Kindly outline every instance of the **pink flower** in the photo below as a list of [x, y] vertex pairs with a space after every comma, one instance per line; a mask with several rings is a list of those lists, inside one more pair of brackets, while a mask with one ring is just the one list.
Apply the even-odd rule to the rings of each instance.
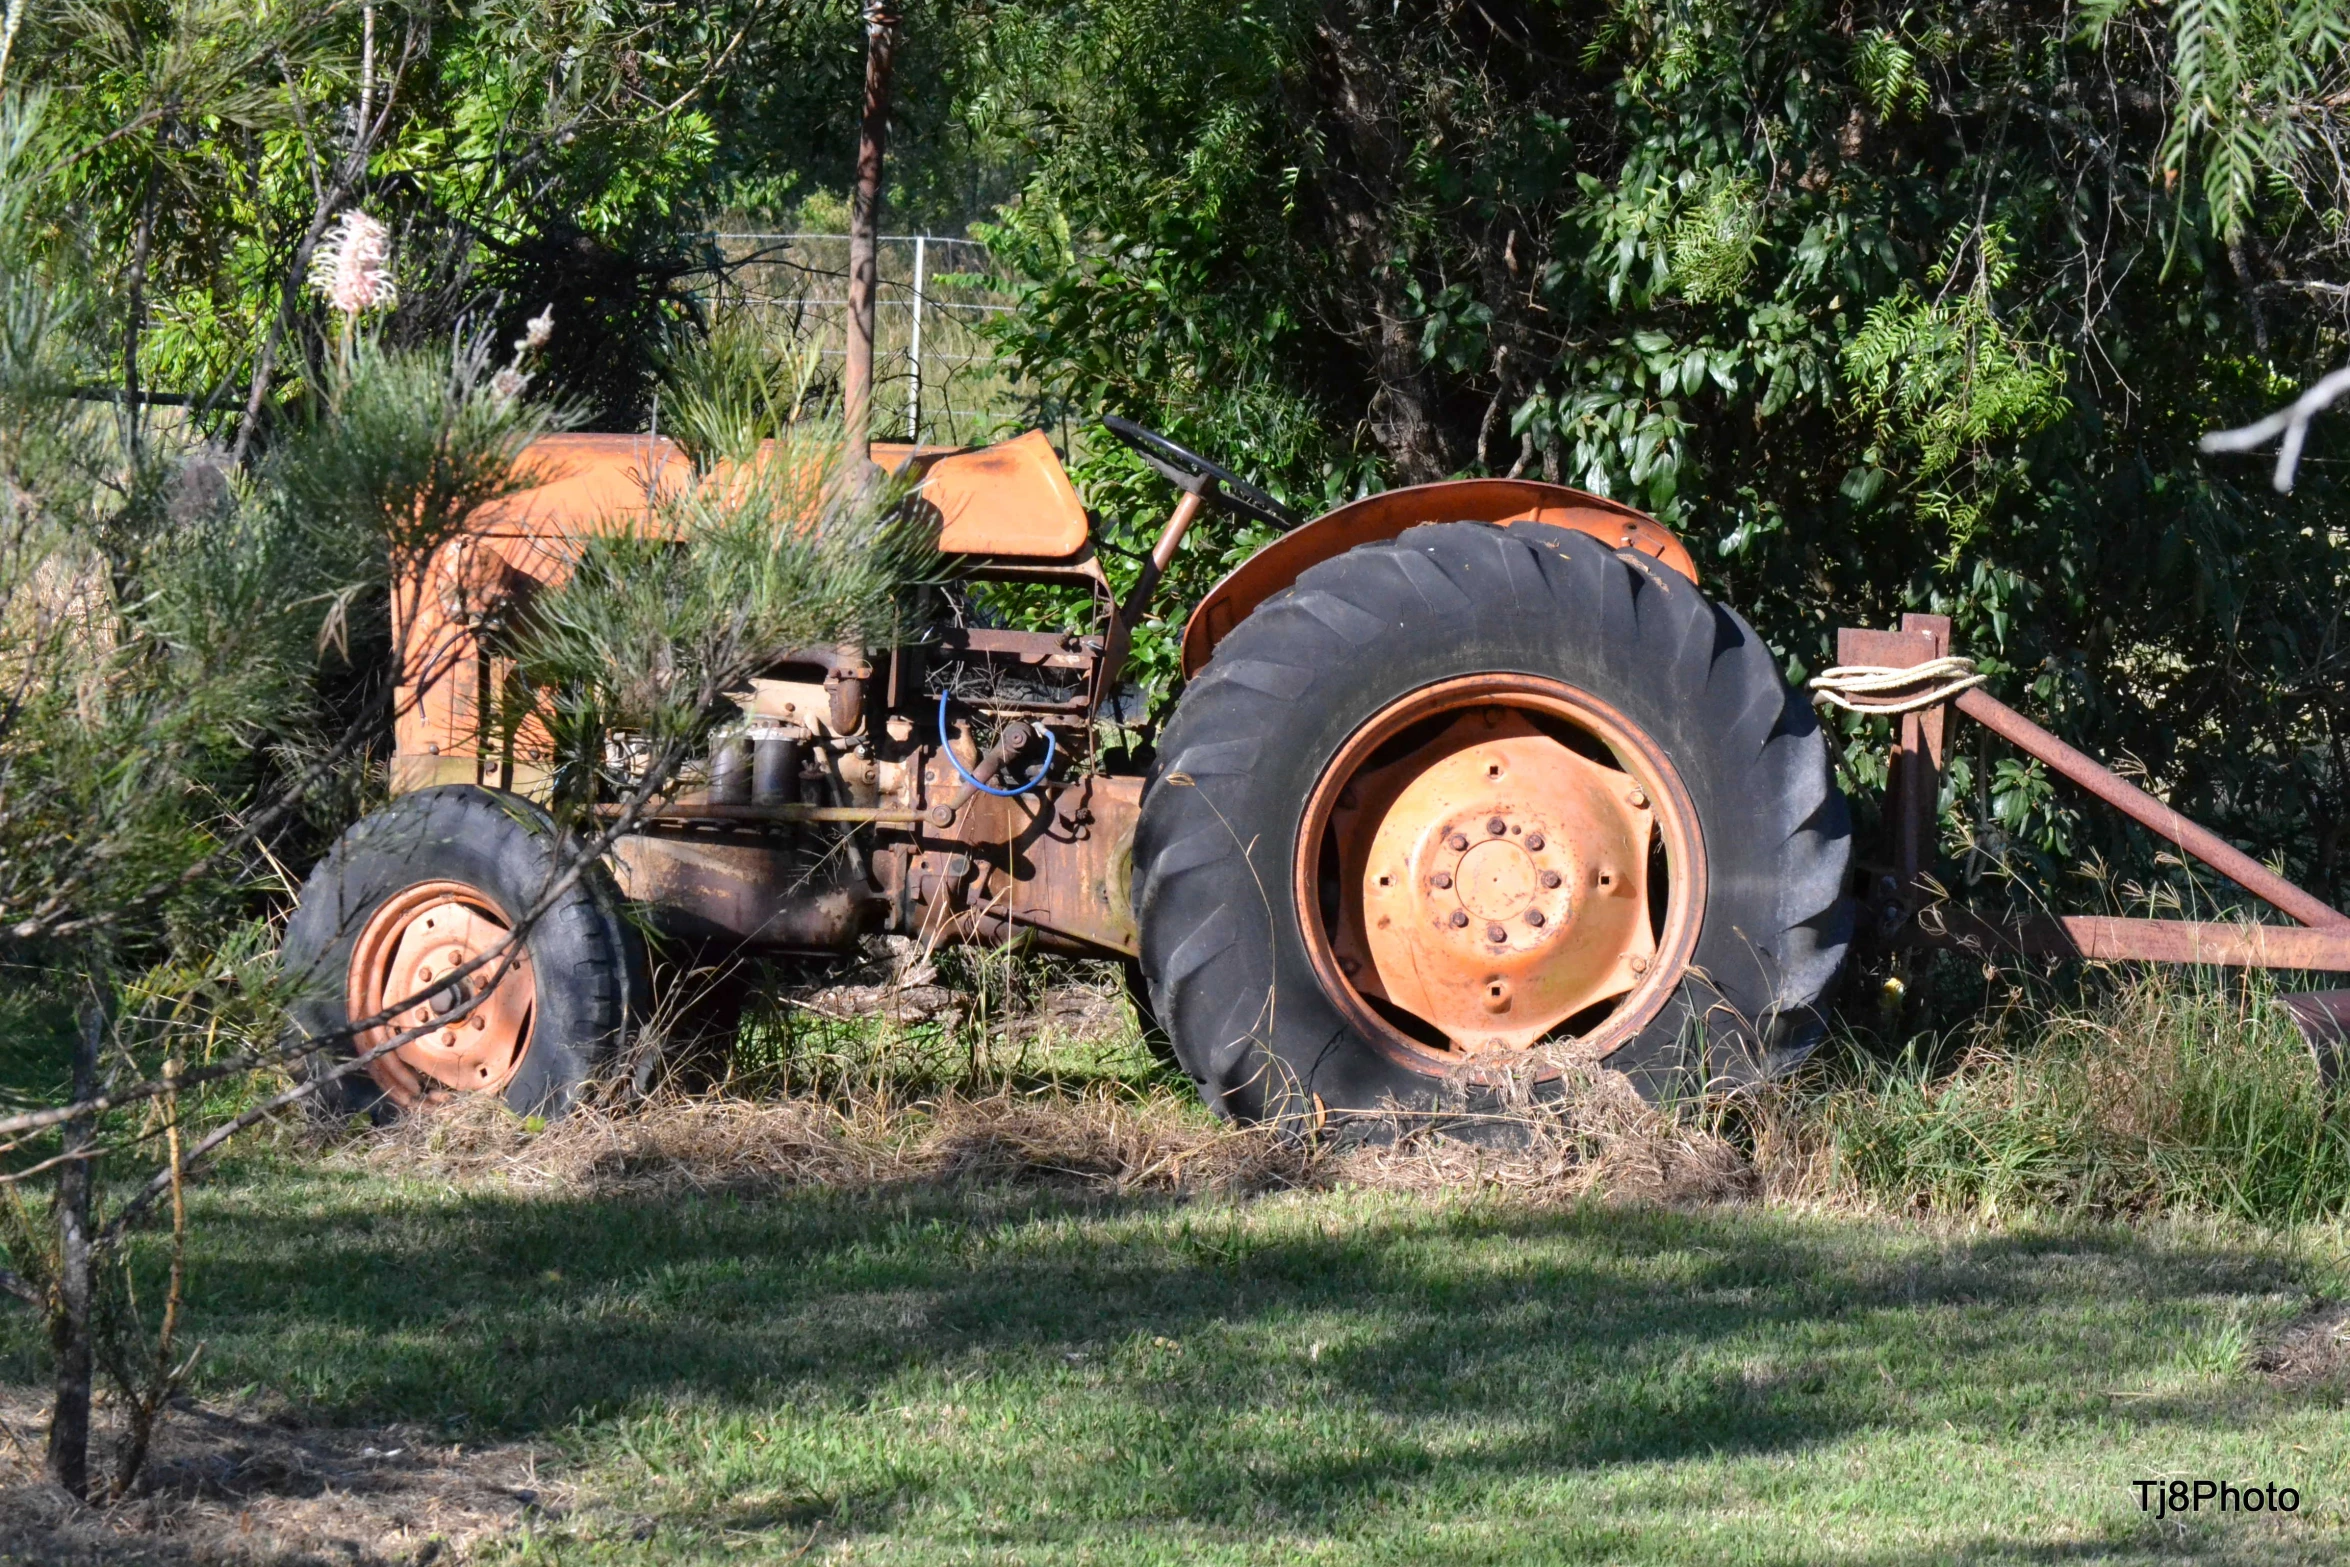
[[367, 310], [391, 306], [397, 296], [389, 267], [389, 233], [384, 225], [357, 208], [346, 210], [313, 255], [309, 283], [333, 308], [352, 318]]

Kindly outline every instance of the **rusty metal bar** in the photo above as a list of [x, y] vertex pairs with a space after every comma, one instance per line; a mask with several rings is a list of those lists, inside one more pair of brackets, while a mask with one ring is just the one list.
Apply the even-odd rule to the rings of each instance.
[[[878, 808], [817, 806], [794, 803], [770, 805], [735, 805], [673, 800], [649, 806], [639, 816], [645, 822], [705, 821], [760, 824], [833, 823], [843, 824], [918, 825], [931, 819], [921, 810], [894, 810]], [[623, 807], [605, 802], [594, 807], [599, 816], [618, 817]]]
[[2094, 916], [2045, 917], [2004, 925], [1961, 910], [1941, 907], [1922, 912], [1915, 927], [1916, 938], [1930, 944], [2105, 961], [2146, 961], [2223, 966], [2289, 968], [2350, 973], [2350, 927], [2309, 927]]
[[[1898, 722], [1903, 793], [1901, 863], [1904, 888], [1915, 886], [1931, 859], [1938, 835], [1940, 788], [1945, 756], [1946, 705], [1938, 705], [1902, 716]], [[1949, 654], [1951, 622], [1947, 616], [1904, 614], [1902, 633], [1925, 644], [1921, 662]]]
[[1176, 550], [1206, 503], [1197, 491], [1187, 491], [1182, 494], [1120, 610], [1121, 620], [1130, 625], [1139, 624], [1153, 594]]
[[[1931, 895], [1920, 880], [1931, 861], [1938, 830], [1940, 782], [1944, 763], [1947, 717], [1942, 705], [1896, 716], [1888, 771], [1885, 821], [1891, 835], [1893, 855], [1892, 900], [1906, 913]], [[1950, 625], [1948, 617], [1907, 614], [1898, 632], [1844, 627], [1838, 634], [1838, 664], [1909, 669], [1948, 653]]]
[[1977, 687], [1961, 693], [1955, 700], [1958, 709], [2084, 789], [2304, 925], [2329, 930], [2350, 930], [2350, 918], [2273, 872], [2205, 828], [2189, 820]]

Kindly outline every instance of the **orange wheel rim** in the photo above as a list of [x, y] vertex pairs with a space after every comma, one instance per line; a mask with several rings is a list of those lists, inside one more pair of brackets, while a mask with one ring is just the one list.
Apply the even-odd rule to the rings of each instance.
[[1650, 738], [1612, 705], [1554, 679], [1497, 672], [1456, 678], [1415, 691], [1372, 717], [1343, 744], [1308, 797], [1292, 884], [1307, 956], [1324, 990], [1355, 1029], [1390, 1058], [1417, 1071], [1485, 1076], [1500, 1068], [1548, 1072], [1608, 1055], [1657, 1018], [1689, 967], [1703, 913], [1707, 866], [1694, 806], [1674, 767]]
[[[405, 889], [385, 902], [367, 921], [354, 945], [348, 981], [349, 1016], [369, 1018], [395, 1004], [402, 1008], [385, 1024], [360, 1031], [354, 1042], [363, 1054], [403, 1031], [428, 1030], [369, 1063], [368, 1073], [392, 1100], [405, 1108], [426, 1104], [455, 1092], [496, 1092], [507, 1086], [528, 1052], [535, 1009], [535, 985], [526, 947], [509, 948], [460, 979], [435, 987], [435, 981], [496, 950], [512, 930], [504, 910], [476, 888], [455, 881], [431, 881]], [[452, 1021], [436, 1030], [430, 1026], [444, 1016]]]

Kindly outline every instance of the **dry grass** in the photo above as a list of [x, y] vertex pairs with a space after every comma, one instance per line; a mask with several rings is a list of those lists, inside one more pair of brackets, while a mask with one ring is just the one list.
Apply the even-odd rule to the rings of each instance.
[[2314, 1307], [2254, 1351], [2251, 1364], [2257, 1370], [2291, 1387], [2337, 1386], [2350, 1380], [2350, 1307], [2338, 1302], [2327, 1302]]
[[1358, 1148], [1336, 1161], [1346, 1181], [1377, 1189], [1423, 1192], [1471, 1192], [1535, 1206], [1595, 1198], [1632, 1202], [1690, 1203], [1742, 1199], [1760, 1194], [1764, 1187], [1763, 1170], [1704, 1116], [1660, 1109], [1641, 1098], [1624, 1077], [1584, 1068], [1568, 1078], [1557, 1096], [1518, 1105], [1485, 1128], [1501, 1135], [1472, 1141], [1449, 1135], [1457, 1120], [1399, 1127], [1392, 1141]]
[[1540, 1205], [1599, 1197], [1635, 1201], [1711, 1201], [1751, 1196], [1763, 1187], [1757, 1168], [1726, 1137], [1649, 1105], [1612, 1073], [1575, 1078], [1563, 1099], [1522, 1107], [1479, 1128], [1503, 1135], [1472, 1143], [1450, 1135], [1460, 1120], [1388, 1122], [1367, 1140], [1358, 1121], [1343, 1141], [1269, 1127], [1238, 1127], [1207, 1121], [1196, 1105], [1173, 1096], [1094, 1089], [1081, 1092], [950, 1094], [897, 1106], [882, 1096], [761, 1101], [719, 1096], [665, 1098], [625, 1110], [587, 1110], [545, 1126], [516, 1117], [492, 1101], [468, 1101], [338, 1147], [330, 1156], [380, 1171], [535, 1188], [663, 1193], [687, 1190], [868, 1189], [911, 1184], [1044, 1184], [1105, 1193], [1246, 1196], [1281, 1190], [1353, 1186], [1390, 1191], [1469, 1193]]
[[[160, 1423], [154, 1461], [138, 1494], [114, 1507], [79, 1506], [45, 1481], [39, 1462], [46, 1403], [31, 1390], [9, 1390], [0, 1399], [7, 1441], [0, 1445], [0, 1562], [228, 1564], [423, 1564], [466, 1559], [475, 1543], [507, 1534], [529, 1518], [560, 1518], [571, 1506], [568, 1488], [540, 1477], [538, 1450], [526, 1444], [455, 1445], [424, 1427], [304, 1428], [288, 1416], [246, 1406], [213, 1406], [183, 1399], [176, 1417]], [[106, 1406], [100, 1405], [100, 1451], [107, 1450]]]
[[540, 1129], [487, 1100], [463, 1103], [341, 1147], [332, 1156], [383, 1171], [597, 1192], [827, 1187], [854, 1191], [913, 1183], [1032, 1182], [1097, 1188], [1114, 1193], [1214, 1191], [1241, 1194], [1308, 1183], [1318, 1160], [1310, 1146], [1268, 1131], [1208, 1125], [1175, 1101], [1096, 1093], [1043, 1097], [1005, 1091], [981, 1096], [952, 1095], [897, 1108], [877, 1099], [841, 1103], [804, 1099], [760, 1101], [718, 1096], [662, 1099], [628, 1110], [586, 1110]]

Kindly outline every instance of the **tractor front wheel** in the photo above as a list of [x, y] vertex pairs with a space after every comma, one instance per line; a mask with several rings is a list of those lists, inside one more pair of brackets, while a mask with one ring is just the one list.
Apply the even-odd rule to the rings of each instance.
[[[618, 897], [602, 865], [591, 865], [554, 899], [519, 942], [509, 940], [519, 921], [561, 877], [554, 825], [537, 807], [517, 796], [465, 785], [406, 794], [348, 830], [310, 876], [283, 943], [282, 962], [295, 987], [292, 1018], [304, 1037], [324, 1041], [311, 1063], [320, 1072], [406, 1032], [411, 1039], [319, 1087], [317, 1102], [328, 1114], [386, 1116], [464, 1094], [496, 1094], [519, 1113], [560, 1114], [619, 1045], [633, 1007], [643, 1007], [645, 966], [640, 940], [620, 914]], [[471, 1002], [447, 1027], [432, 1025]]]
[[1814, 718], [1749, 627], [1672, 571], [1566, 529], [1460, 523], [1425, 526], [1319, 564], [1237, 626], [1178, 704], [1147, 788], [1135, 845], [1137, 905], [1149, 996], [1184, 1068], [1218, 1109], [1245, 1120], [1465, 1104], [1593, 1062], [1626, 1073], [1650, 1095], [1755, 1080], [1798, 1062], [1820, 1034], [1815, 1006], [1836, 973], [1849, 936], [1846, 817]]

